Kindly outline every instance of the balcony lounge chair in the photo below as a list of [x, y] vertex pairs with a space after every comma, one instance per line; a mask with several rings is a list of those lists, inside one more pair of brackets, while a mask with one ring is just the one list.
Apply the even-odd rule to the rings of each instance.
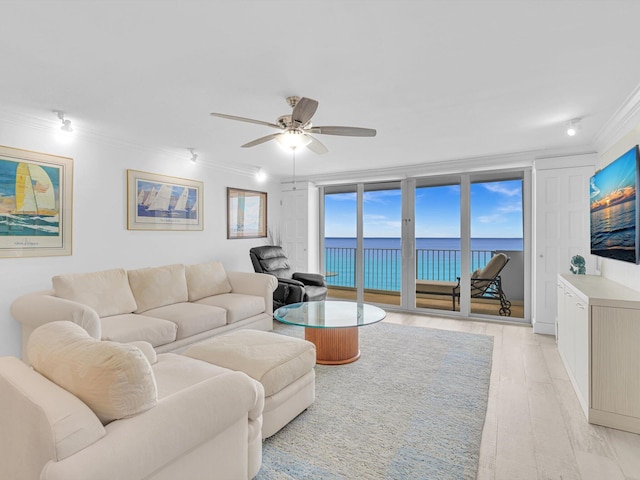
[[[500, 274], [510, 259], [505, 253], [496, 253], [484, 267], [473, 272], [470, 280], [471, 294], [471, 298], [476, 298], [495, 299], [500, 301], [499, 315], [503, 316], [511, 316], [511, 303], [507, 298], [502, 288]], [[456, 297], [460, 302], [460, 278], [458, 277], [457, 282], [449, 281], [421, 280], [416, 280], [416, 294], [441, 295], [452, 296], [452, 310], [455, 311], [456, 307]]]
[[282, 247], [271, 245], [250, 248], [250, 256], [255, 272], [273, 275], [278, 278], [278, 286], [274, 293], [274, 310], [284, 305], [310, 301], [325, 301], [328, 291], [324, 276], [320, 274], [293, 272]]

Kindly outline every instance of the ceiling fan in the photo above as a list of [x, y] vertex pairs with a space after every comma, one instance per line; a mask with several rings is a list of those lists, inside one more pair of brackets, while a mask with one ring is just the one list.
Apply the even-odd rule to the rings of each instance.
[[327, 153], [327, 148], [311, 134], [321, 134], [362, 137], [373, 137], [377, 134], [375, 129], [343, 126], [313, 126], [310, 121], [319, 106], [317, 101], [306, 97], [290, 96], [286, 100], [293, 109], [291, 114], [280, 116], [274, 123], [242, 117], [219, 113], [211, 113], [210, 115], [223, 118], [268, 126], [281, 131], [254, 140], [243, 145], [243, 148], [253, 147], [274, 139], [283, 145], [294, 150], [300, 147], [305, 146], [318, 155]]

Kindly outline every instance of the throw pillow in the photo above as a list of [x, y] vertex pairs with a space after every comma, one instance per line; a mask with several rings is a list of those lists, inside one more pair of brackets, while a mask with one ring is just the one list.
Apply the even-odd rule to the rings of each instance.
[[151, 309], [182, 302], [188, 301], [187, 285], [184, 265], [177, 264], [158, 267], [154, 267], [128, 271], [129, 283], [137, 304], [137, 308], [134, 313], [141, 313]]
[[131, 313], [137, 308], [136, 302], [128, 282], [127, 273], [124, 269], [114, 269], [98, 272], [60, 275], [53, 277], [52, 281], [56, 296], [68, 300], [84, 304], [94, 309], [100, 317]]
[[151, 365], [140, 349], [132, 345], [96, 340], [77, 324], [67, 321], [58, 321], [45, 324], [35, 329], [29, 338], [27, 346], [27, 355], [34, 369], [50, 380], [79, 398], [93, 411], [104, 425], [111, 421], [136, 415], [153, 407], [157, 402], [157, 388]]
[[227, 278], [226, 272], [223, 266], [220, 262], [211, 262], [186, 266], [186, 275], [188, 290], [188, 297], [190, 302], [196, 301], [206, 297], [232, 292], [232, 288]]

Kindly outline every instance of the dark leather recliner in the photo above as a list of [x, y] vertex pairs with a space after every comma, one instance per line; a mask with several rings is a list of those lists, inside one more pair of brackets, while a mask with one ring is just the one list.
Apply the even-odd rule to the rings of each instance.
[[327, 286], [323, 275], [311, 273], [292, 272], [288, 260], [281, 246], [266, 245], [250, 248], [250, 256], [255, 272], [275, 275], [278, 279], [278, 286], [274, 293], [274, 309], [284, 305], [295, 303], [311, 301], [322, 301], [326, 299], [327, 293]]

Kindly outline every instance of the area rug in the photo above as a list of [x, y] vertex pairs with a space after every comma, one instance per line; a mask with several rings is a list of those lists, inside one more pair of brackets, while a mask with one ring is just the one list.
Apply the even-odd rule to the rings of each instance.
[[[354, 363], [340, 366], [316, 365], [316, 402], [279, 432], [264, 442], [262, 467], [257, 480], [348, 479], [476, 479], [480, 443], [486, 410], [491, 369], [493, 338], [489, 336], [383, 323], [360, 328], [361, 358]], [[275, 332], [302, 337], [303, 328], [277, 325]]]

